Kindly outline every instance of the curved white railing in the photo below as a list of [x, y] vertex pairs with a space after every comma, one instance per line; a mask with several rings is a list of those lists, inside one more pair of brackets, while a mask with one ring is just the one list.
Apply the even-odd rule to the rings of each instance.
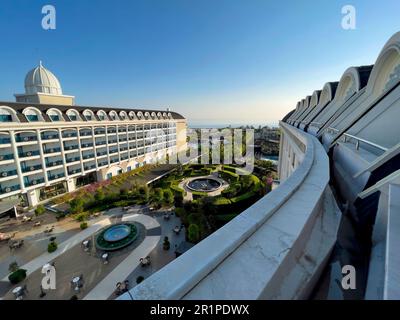
[[[338, 219], [338, 213], [328, 186], [329, 176], [329, 168], [328, 159], [324, 150], [315, 138], [282, 122], [281, 124], [285, 145], [293, 147], [292, 152], [302, 153], [302, 160], [296, 169], [281, 185], [231, 221], [172, 262], [132, 289], [129, 294], [122, 295], [119, 299], [236, 299], [301, 298], [306, 297], [313, 285], [315, 277], [330, 251], [336, 238], [336, 230]], [[298, 259], [304, 259], [303, 264], [293, 263]], [[286, 280], [293, 277], [289, 285]]]

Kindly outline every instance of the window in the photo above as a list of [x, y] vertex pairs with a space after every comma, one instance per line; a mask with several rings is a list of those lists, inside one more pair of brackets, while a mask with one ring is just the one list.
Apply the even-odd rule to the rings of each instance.
[[49, 115], [50, 119], [53, 121], [60, 121], [60, 117], [57, 115]]
[[26, 117], [29, 122], [34, 122], [39, 121], [39, 119], [37, 115], [31, 114], [27, 114]]
[[0, 114], [0, 122], [12, 122], [12, 116], [9, 114]]
[[67, 115], [71, 122], [72, 121], [77, 121], [81, 120], [77, 111], [72, 109], [67, 111]]

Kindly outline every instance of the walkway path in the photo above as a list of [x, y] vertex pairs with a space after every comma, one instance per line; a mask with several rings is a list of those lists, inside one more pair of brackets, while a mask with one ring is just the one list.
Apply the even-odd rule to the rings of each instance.
[[[58, 248], [55, 252], [51, 253], [46, 252], [32, 260], [24, 265], [20, 266], [20, 268], [27, 270], [27, 276], [37, 270], [42, 268], [43, 265], [53, 260], [84, 240], [92, 235], [102, 228], [110, 224], [111, 224], [110, 220], [107, 218], [102, 220], [95, 223], [86, 229], [71, 237], [67, 240], [58, 245]], [[9, 281], [7, 276], [2, 279], [2, 281]]]

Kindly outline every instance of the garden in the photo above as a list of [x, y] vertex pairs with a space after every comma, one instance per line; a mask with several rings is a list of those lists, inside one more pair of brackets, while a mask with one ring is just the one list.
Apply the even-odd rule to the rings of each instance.
[[[258, 164], [252, 174], [238, 174], [244, 168], [234, 165], [208, 165], [198, 164], [176, 165], [175, 169], [160, 179], [148, 185], [143, 178], [150, 170], [154, 169], [157, 165], [147, 165], [126, 173], [113, 177], [109, 180], [92, 184], [73, 193], [64, 195], [56, 200], [57, 203], [69, 203], [69, 214], [82, 224], [93, 214], [116, 207], [124, 207], [132, 205], [149, 205], [155, 209], [175, 207], [175, 211], [187, 229], [187, 240], [193, 243], [198, 242], [231, 220], [266, 194], [271, 188], [273, 173], [269, 164]], [[214, 175], [230, 184], [218, 196], [210, 196], [208, 192], [192, 191], [192, 198], [189, 202], [185, 199], [186, 191], [180, 186], [181, 182], [190, 177], [205, 177]]]

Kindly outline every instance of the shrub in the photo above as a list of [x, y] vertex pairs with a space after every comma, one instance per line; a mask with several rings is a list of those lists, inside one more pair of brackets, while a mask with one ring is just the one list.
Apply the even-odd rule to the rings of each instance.
[[76, 198], [70, 201], [70, 209], [72, 213], [79, 213], [83, 212], [84, 208], [84, 200], [80, 197], [76, 197]]
[[193, 243], [195, 243], [199, 241], [200, 236], [200, 232], [199, 228], [197, 224], [190, 224], [188, 230], [188, 240]]
[[169, 240], [167, 236], [164, 237], [163, 248], [165, 250], [169, 250], [170, 248], [170, 244]]
[[87, 219], [88, 215], [87, 213], [82, 213], [80, 214], [79, 214], [75, 217], [76, 221], [81, 222], [83, 222]]
[[11, 273], [8, 277], [9, 280], [11, 284], [16, 284], [22, 281], [26, 278], [27, 272], [27, 270], [23, 269], [17, 269], [17, 270]]
[[56, 242], [53, 241], [49, 243], [48, 246], [48, 252], [51, 253], [57, 250], [58, 246]]
[[142, 276], [138, 276], [136, 279], [136, 283], [138, 284], [142, 282], [144, 279], [144, 277]]
[[9, 272], [13, 273], [14, 272], [18, 270], [19, 268], [18, 263], [16, 261], [12, 262], [9, 266]]
[[174, 202], [174, 196], [173, 192], [169, 189], [165, 189], [167, 190], [164, 190], [164, 202], [168, 205], [172, 205]]
[[220, 178], [221, 177], [225, 180], [229, 181], [230, 182], [237, 182], [239, 179], [239, 175], [235, 174], [235, 173], [223, 170], [219, 171]]
[[86, 222], [82, 222], [80, 225], [80, 229], [83, 230], [87, 228], [88, 228], [88, 223]]
[[44, 206], [43, 205], [39, 205], [35, 210], [35, 215], [38, 216], [43, 214], [46, 210]]

